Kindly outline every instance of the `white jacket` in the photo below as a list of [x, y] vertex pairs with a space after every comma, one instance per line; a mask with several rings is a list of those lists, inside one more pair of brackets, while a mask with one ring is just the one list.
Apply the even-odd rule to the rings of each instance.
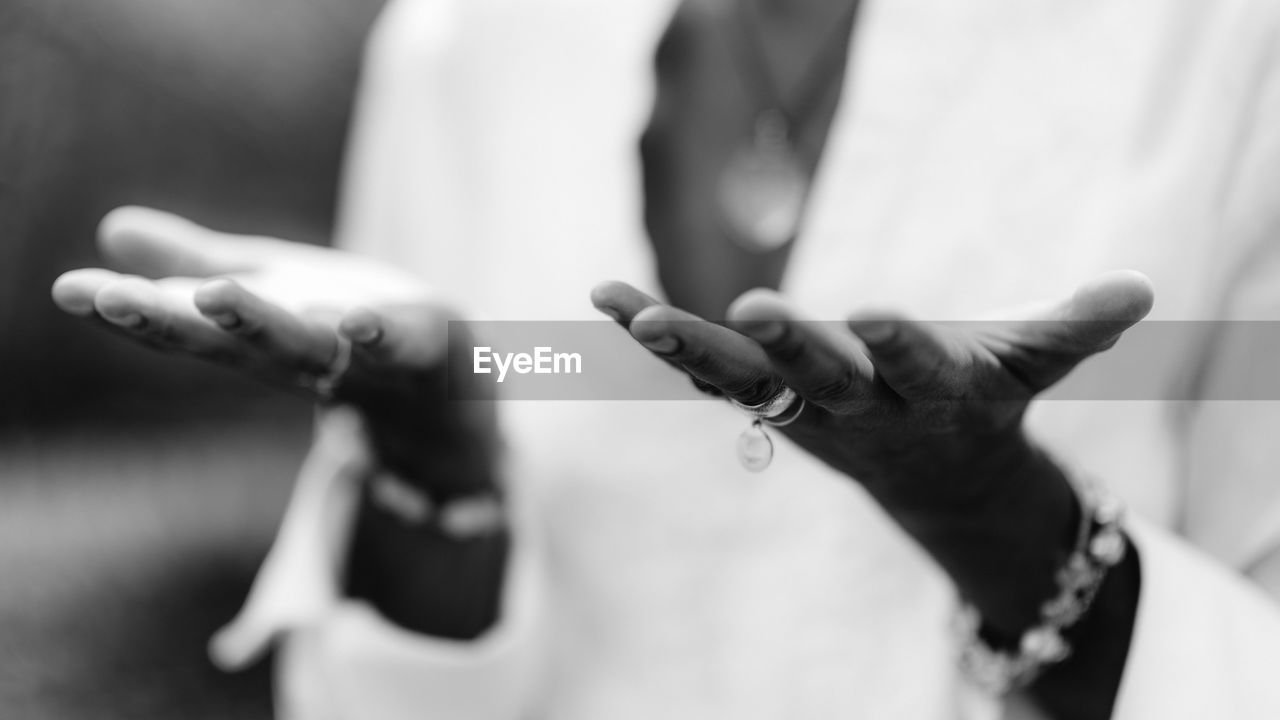
[[[223, 660], [240, 662], [280, 635], [279, 707], [288, 720], [444, 718], [467, 720], [681, 718], [976, 718], [994, 712], [960, 685], [948, 623], [956, 600], [949, 582], [855, 485], [785, 444], [763, 478], [738, 469], [731, 446], [744, 420], [717, 403], [505, 403], [508, 481], [517, 494], [519, 542], [500, 626], [476, 643], [443, 642], [398, 631], [362, 605], [337, 597], [334, 573], [360, 467], [354, 417], [340, 412], [325, 418], [280, 536], [243, 612], [214, 644]], [[782, 288], [816, 317], [838, 318], [862, 306], [894, 307], [926, 319], [969, 318], [1033, 300], [1060, 297], [1098, 271], [1131, 266], [1155, 280], [1157, 320], [1274, 319], [1280, 307], [1280, 4], [1250, 0], [864, 0], [843, 94], [810, 208]], [[406, 265], [484, 318], [595, 319], [586, 292], [598, 280], [619, 277], [656, 291], [653, 260], [642, 226], [637, 142], [651, 104], [653, 46], [672, 10], [672, 0], [392, 0], [371, 39], [345, 186], [340, 243]], [[1130, 526], [1142, 564], [1142, 592], [1135, 634], [1117, 709], [1117, 718], [1280, 718], [1280, 608], [1246, 576], [1272, 566], [1280, 541], [1280, 405], [1274, 402], [1172, 402], [1157, 393], [1144, 401], [1040, 401], [1028, 421], [1049, 448], [1109, 482], [1140, 516]], [[1205, 394], [1228, 379], [1249, 349], [1201, 340], [1173, 347], [1147, 378], [1174, 397], [1194, 377]]]

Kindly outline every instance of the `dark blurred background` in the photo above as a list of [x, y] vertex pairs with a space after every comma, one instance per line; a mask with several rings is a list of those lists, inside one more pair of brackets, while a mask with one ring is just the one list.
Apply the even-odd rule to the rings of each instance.
[[154, 356], [57, 312], [48, 298], [51, 281], [65, 269], [98, 264], [92, 240], [98, 219], [113, 206], [138, 203], [171, 210], [218, 228], [316, 242], [327, 241], [361, 43], [383, 0], [0, 0], [0, 346], [0, 718], [259, 718], [270, 714], [266, 668], [228, 677], [213, 670], [203, 654], [206, 636], [235, 611], [272, 535], [307, 440], [309, 416], [305, 403], [193, 362]]

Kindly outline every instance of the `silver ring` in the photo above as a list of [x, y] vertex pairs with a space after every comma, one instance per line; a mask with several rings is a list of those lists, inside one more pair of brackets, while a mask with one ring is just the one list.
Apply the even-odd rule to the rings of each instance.
[[763, 402], [755, 405], [749, 405], [730, 398], [730, 402], [737, 408], [747, 414], [762, 420], [769, 420], [785, 413], [795, 402], [799, 396], [796, 392], [784, 384], [774, 395]]
[[800, 402], [793, 407], [797, 408], [787, 417], [779, 420], [773, 418], [765, 419], [763, 421], [773, 427], [785, 427], [796, 421], [804, 411], [806, 406], [806, 401], [804, 397], [800, 397]]

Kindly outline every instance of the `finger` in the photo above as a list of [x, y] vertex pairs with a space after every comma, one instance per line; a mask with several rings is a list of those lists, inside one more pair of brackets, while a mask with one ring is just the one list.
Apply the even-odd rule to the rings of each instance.
[[135, 277], [120, 277], [104, 284], [94, 298], [94, 308], [102, 319], [139, 341], [156, 348], [184, 352], [228, 364], [236, 364], [243, 354], [236, 352], [236, 343], [199, 314], [191, 302], [189, 293], [167, 289], [151, 281]]
[[849, 318], [847, 326], [865, 345], [877, 375], [896, 393], [906, 399], [930, 399], [950, 395], [956, 387], [956, 353], [952, 352], [948, 340], [937, 326], [882, 313], [868, 313]]
[[729, 397], [746, 404], [758, 404], [772, 397], [782, 385], [782, 379], [771, 367], [767, 356], [758, 344], [741, 334], [666, 305], [657, 304], [647, 307], [634, 316], [630, 324], [630, 332], [634, 338], [656, 355], [676, 364], [695, 377], [719, 389]]
[[1146, 276], [1133, 271], [1116, 271], [1104, 274], [1083, 285], [1066, 301], [1042, 313], [1040, 317], [1013, 323], [1004, 335], [1011, 349], [1002, 354], [1002, 360], [1034, 391], [1044, 390], [1062, 378], [1084, 359], [1112, 347], [1126, 331], [1150, 313], [1154, 300], [1152, 284]]
[[102, 288], [114, 281], [128, 277], [112, 271], [97, 268], [68, 271], [56, 279], [51, 289], [51, 293], [54, 303], [63, 311], [115, 333], [126, 334], [120, 327], [108, 321], [99, 314], [95, 306], [96, 297]]
[[637, 314], [645, 308], [660, 304], [658, 300], [623, 282], [617, 281], [609, 281], [598, 284], [591, 292], [591, 302], [599, 310], [612, 318], [625, 328], [629, 327], [631, 322]]
[[200, 313], [245, 344], [266, 356], [278, 367], [286, 371], [307, 374], [325, 374], [338, 353], [338, 339], [333, 329], [323, 323], [300, 317], [264, 300], [230, 279], [218, 279], [202, 284], [195, 293], [195, 304]]
[[1110, 348], [1126, 330], [1144, 318], [1150, 311], [1154, 302], [1154, 292], [1151, 282], [1145, 275], [1132, 271], [1115, 271], [1100, 276], [1080, 287], [1058, 313], [1063, 333], [1061, 340], [1064, 346], [1085, 354], [1092, 354]]
[[450, 342], [450, 331], [462, 332], [464, 328], [451, 326], [450, 321], [458, 320], [456, 313], [439, 306], [418, 304], [375, 309], [359, 308], [348, 313], [340, 320], [338, 331], [351, 342], [358, 356], [379, 364], [391, 364], [412, 369], [425, 369], [437, 366], [445, 359]]
[[214, 231], [176, 215], [147, 208], [129, 206], [115, 209], [106, 215], [98, 226], [99, 251], [113, 264], [128, 272], [154, 278], [169, 276], [205, 277], [242, 272], [260, 267], [276, 255], [283, 241], [265, 238], [238, 236]]
[[833, 412], [844, 414], [862, 412], [875, 402], [880, 393], [874, 385], [874, 369], [870, 360], [847, 334], [835, 335], [817, 323], [800, 321], [786, 302], [776, 292], [753, 289], [739, 298], [730, 307], [728, 313], [730, 326], [754, 340], [761, 346], [784, 381], [808, 400]]
[[51, 293], [54, 303], [65, 312], [74, 316], [88, 318], [98, 317], [94, 305], [96, 296], [104, 286], [125, 276], [110, 270], [91, 268], [68, 271], [58, 277], [52, 285]]
[[[632, 319], [643, 309], [660, 304], [660, 301], [638, 290], [629, 284], [618, 281], [608, 281], [599, 284], [592, 290], [591, 299], [594, 306], [603, 313], [609, 316], [625, 329], [629, 329]], [[689, 375], [691, 382], [698, 391], [716, 397], [722, 397], [724, 393], [715, 386], [694, 375]], [[680, 366], [664, 356], [662, 359], [678, 369], [683, 370]]]

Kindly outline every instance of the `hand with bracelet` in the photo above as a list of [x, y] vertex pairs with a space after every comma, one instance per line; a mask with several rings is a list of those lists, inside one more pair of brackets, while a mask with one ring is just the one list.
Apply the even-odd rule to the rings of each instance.
[[[778, 294], [751, 290], [730, 306], [727, 327], [702, 320], [617, 282], [597, 286], [592, 302], [619, 322], [646, 348], [755, 414], [778, 418], [779, 429], [807, 451], [858, 481], [954, 580], [962, 597], [980, 613], [985, 638], [1016, 656], [1027, 632], [1042, 625], [1042, 606], [1062, 593], [1062, 568], [1077, 559], [1074, 549], [1095, 528], [1065, 472], [1022, 431], [1022, 416], [1031, 401], [1088, 357], [1106, 349], [1150, 310], [1153, 297], [1148, 280], [1134, 272], [1108, 273], [1079, 289], [1071, 298], [1021, 321], [962, 325], [910, 321], [888, 314], [859, 314], [833, 332], [829, 324], [805, 322]], [[1087, 616], [1070, 620], [1071, 658], [1056, 653], [1033, 666], [1040, 677], [1030, 690], [1056, 717], [1069, 707], [1071, 717], [1108, 717], [1119, 684], [1136, 607], [1138, 580], [1136, 558], [1131, 554], [1108, 574]], [[784, 408], [768, 408], [771, 398], [791, 399], [792, 390], [797, 397]], [[1104, 529], [1114, 518], [1108, 508], [1096, 525]]]
[[[443, 636], [474, 637], [495, 619], [507, 540], [501, 532], [459, 543], [446, 523], [450, 506], [484, 500], [491, 509], [497, 498], [493, 469], [496, 430], [492, 403], [447, 403], [445, 367], [449, 321], [459, 317], [451, 307], [429, 293], [417, 278], [359, 255], [267, 238], [236, 236], [212, 231], [170, 214], [141, 208], [124, 208], [111, 213], [101, 224], [99, 242], [104, 258], [123, 272], [87, 268], [66, 273], [53, 286], [54, 299], [62, 309], [154, 349], [197, 357], [243, 372], [277, 387], [307, 393], [325, 407], [340, 403], [359, 409], [374, 466], [368, 470], [373, 481], [357, 518], [348, 579], [350, 594], [364, 598], [402, 627]], [[437, 510], [429, 523], [421, 511], [408, 518], [397, 496]], [[427, 566], [452, 579], [443, 593], [437, 575], [420, 571]]]

